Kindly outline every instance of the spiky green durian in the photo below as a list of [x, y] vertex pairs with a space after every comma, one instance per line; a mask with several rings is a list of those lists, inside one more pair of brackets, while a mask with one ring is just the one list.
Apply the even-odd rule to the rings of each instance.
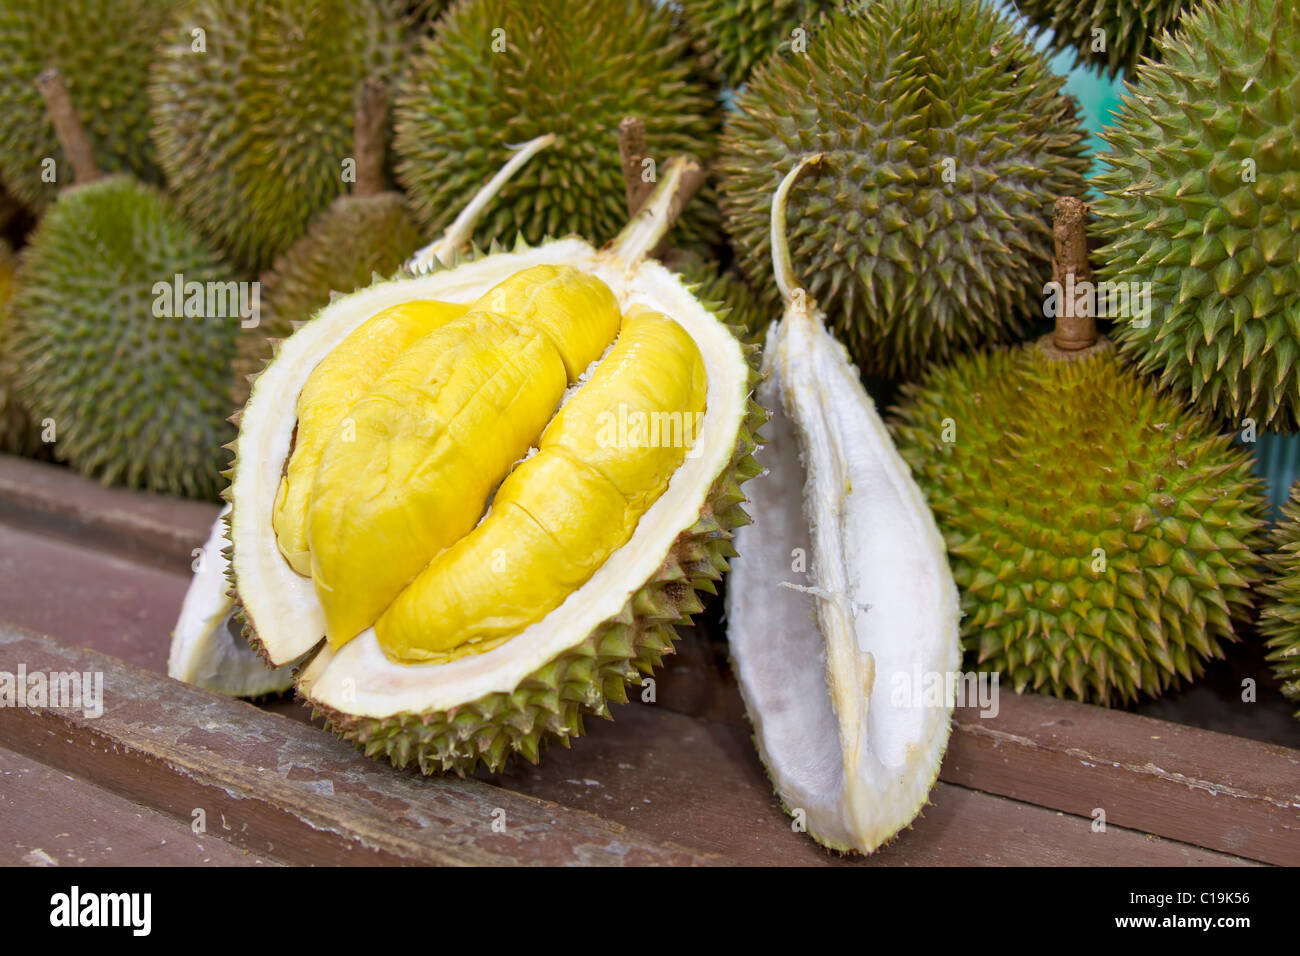
[[[168, 34], [150, 85], [155, 138], [162, 167], [185, 212], [242, 264], [261, 270], [305, 232], [312, 217], [345, 192], [344, 163], [351, 158], [355, 91], [367, 76], [392, 77], [401, 52], [402, 23], [391, 0], [359, 3], [348, 0], [321, 0], [309, 4], [280, 0], [251, 4], [241, 0], [197, 0], [187, 8], [185, 26]], [[195, 52], [192, 29], [204, 29], [205, 52]]]
[[19, 454], [31, 454], [40, 448], [38, 430], [28, 411], [14, 393], [14, 380], [17, 370], [11, 353], [10, 304], [15, 292], [16, 257], [7, 243], [0, 239], [0, 452]]
[[772, 57], [757, 67], [728, 119], [721, 149], [723, 213], [745, 272], [756, 289], [771, 291], [768, 210], [771, 193], [800, 157], [823, 151], [828, 158], [819, 175], [805, 179], [790, 198], [789, 223], [796, 270], [864, 374], [911, 374], [928, 361], [1009, 336], [1029, 318], [1040, 275], [1048, 271], [1051, 204], [1057, 196], [1083, 192], [1082, 134], [1059, 78], [1019, 32], [984, 3], [943, 0], [878, 0], [856, 13], [837, 14], [809, 40], [807, 54]]
[[[120, 175], [71, 188], [45, 215], [24, 253], [21, 288], [13, 304], [13, 346], [20, 397], [38, 420], [52, 419], [57, 432], [53, 452], [82, 472], [108, 482], [194, 497], [215, 498], [226, 457], [221, 445], [230, 439], [228, 395], [229, 372], [239, 322], [237, 277], [154, 188]], [[175, 311], [174, 281], [179, 274], [186, 283], [203, 283], [204, 293], [194, 300], [186, 290], [180, 314]], [[225, 310], [221, 315], [206, 312], [218, 302]]]
[[330, 302], [332, 292], [348, 293], [369, 284], [376, 275], [391, 276], [421, 243], [421, 235], [400, 193], [390, 192], [368, 197], [340, 196], [312, 225], [307, 234], [292, 245], [261, 278], [261, 316], [257, 329], [241, 329], [234, 371], [233, 405], [240, 408], [248, 396], [247, 376], [260, 370], [273, 353], [269, 339], [282, 339], [291, 334], [296, 323], [305, 321]]
[[1249, 454], [1199, 413], [1189, 412], [1117, 361], [1112, 348], [1065, 360], [1049, 356], [1042, 342], [968, 355], [906, 387], [892, 426], [898, 445], [935, 511], [962, 596], [964, 642], [979, 667], [1004, 673], [1016, 687], [1109, 704], [1129, 702], [1191, 679], [1237, 635], [1233, 619], [1250, 611], [1266, 503]]
[[694, 294], [700, 301], [725, 311], [724, 320], [734, 328], [744, 342], [757, 343], [774, 317], [773, 313], [759, 298], [734, 268], [720, 268], [717, 264], [692, 254], [678, 254], [666, 263], [691, 286]]
[[[610, 239], [625, 222], [624, 191], [618, 159], [618, 123], [629, 114], [643, 119], [653, 159], [685, 152], [706, 160], [713, 151], [720, 114], [713, 91], [696, 72], [688, 53], [689, 39], [670, 13], [647, 0], [462, 0], [448, 10], [403, 75], [395, 110], [397, 170], [419, 220], [430, 232], [444, 227], [508, 155], [508, 147], [553, 132], [559, 140], [502, 191], [491, 212], [482, 219], [474, 238], [482, 246], [523, 236], [529, 243], [574, 232], [599, 243]], [[707, 201], [698, 201], [688, 212], [685, 239], [712, 233], [715, 220]]]
[[[0, 76], [0, 177], [15, 196], [35, 210], [43, 212], [66, 183], [64, 155], [36, 84], [37, 75], [50, 66], [60, 67], [67, 77], [70, 98], [84, 120], [99, 163], [105, 171], [125, 171], [152, 182], [162, 182], [149, 136], [147, 81], [159, 37], [171, 22], [179, 0], [8, 0], [0, 5], [0, 50], [5, 51]], [[44, 159], [54, 159], [59, 182], [44, 181]]]
[[[1282, 517], [1270, 534], [1271, 549], [1265, 555], [1270, 574], [1266, 583], [1259, 588], [1265, 595], [1260, 617], [1260, 631], [1267, 637], [1268, 657], [1282, 686], [1282, 693], [1291, 700], [1300, 702], [1300, 482], [1293, 484], [1289, 498], [1282, 508]], [[1295, 715], [1300, 718], [1300, 709]]]
[[1189, 0], [1084, 0], [1018, 0], [1015, 8], [1034, 25], [1050, 32], [1050, 47], [1055, 50], [1074, 49], [1079, 61], [1097, 66], [1107, 71], [1112, 78], [1119, 73], [1135, 71], [1142, 58], [1156, 55], [1155, 42], [1165, 30], [1173, 28], [1183, 10], [1192, 5]]
[[838, 0], [679, 0], [687, 24], [696, 34], [698, 44], [709, 62], [730, 86], [737, 87], [743, 83], [754, 64], [792, 38], [792, 32], [801, 27], [812, 27], [819, 15], [842, 5]]
[[1095, 206], [1107, 245], [1098, 252], [1100, 278], [1126, 283], [1149, 283], [1153, 309], [1148, 321], [1119, 317], [1114, 334], [1124, 354], [1168, 385], [1238, 424], [1243, 417], [1291, 431], [1300, 423], [1300, 265], [1300, 143], [1294, 122], [1300, 103], [1300, 9], [1282, 0], [1242, 0], [1206, 5], [1185, 17], [1177, 33], [1159, 43], [1161, 63], [1142, 66], [1116, 123], [1103, 134], [1112, 149], [1101, 156], [1111, 169], [1093, 180], [1105, 195]]

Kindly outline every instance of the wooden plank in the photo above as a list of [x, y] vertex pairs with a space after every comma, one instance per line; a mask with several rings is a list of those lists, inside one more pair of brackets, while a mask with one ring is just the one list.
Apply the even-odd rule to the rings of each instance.
[[1110, 823], [1252, 859], [1286, 865], [1300, 865], [1300, 751], [1050, 697], [1003, 694], [998, 716], [982, 720], [976, 709], [958, 709], [952, 743], [942, 769], [942, 780], [1087, 817], [1100, 808]]
[[0, 454], [0, 523], [41, 533], [73, 539], [81, 545], [172, 570], [189, 572], [193, 559], [192, 550], [203, 545], [220, 508], [216, 504], [141, 493], [119, 488], [105, 487], [61, 466]]
[[0, 866], [136, 865], [151, 866], [180, 866], [211, 865], [232, 866], [275, 865], [273, 861], [233, 846], [218, 837], [222, 822], [213, 820], [209, 832], [197, 836], [186, 823], [142, 807], [80, 779], [52, 769], [0, 747]]
[[1089, 820], [950, 785], [939, 784], [921, 818], [871, 858], [842, 857], [820, 847], [806, 835], [791, 831], [791, 820], [780, 807], [747, 732], [735, 726], [690, 718], [659, 706], [634, 702], [614, 709], [614, 721], [589, 721], [588, 734], [567, 749], [550, 748], [538, 766], [514, 762], [505, 773], [481, 776], [507, 788], [589, 811], [672, 841], [718, 854], [729, 862], [747, 865], [1046, 865], [1135, 866], [1238, 865], [1241, 859], [1113, 826], [1094, 834]]
[[64, 647], [31, 632], [0, 626], [0, 672], [101, 672], [106, 692], [102, 716], [87, 716], [79, 710], [38, 706], [0, 707], [0, 737], [10, 749], [59, 771], [95, 781], [98, 785], [179, 820], [189, 820], [196, 808], [229, 825], [231, 844], [296, 864], [393, 863], [462, 864], [707, 864], [717, 860], [584, 813], [470, 779], [422, 779], [370, 761], [328, 733], [133, 667], [93, 651]]

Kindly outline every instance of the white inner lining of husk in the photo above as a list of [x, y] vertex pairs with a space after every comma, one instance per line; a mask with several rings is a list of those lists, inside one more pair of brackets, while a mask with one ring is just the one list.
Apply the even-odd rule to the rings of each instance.
[[695, 338], [708, 370], [707, 408], [692, 452], [672, 478], [666, 491], [643, 517], [632, 537], [593, 577], [542, 620], [496, 649], [444, 664], [395, 664], [384, 655], [371, 628], [334, 653], [324, 646], [304, 673], [300, 687], [311, 699], [344, 712], [379, 717], [406, 711], [443, 710], [494, 692], [511, 692], [525, 676], [588, 636], [601, 623], [617, 614], [633, 591], [655, 574], [678, 534], [696, 521], [715, 478], [727, 468], [746, 408], [748, 371], [739, 343], [687, 290], [672, 273], [652, 261], [629, 271], [623, 262], [599, 253], [582, 240], [564, 239], [522, 252], [494, 256], [425, 277], [378, 284], [335, 302], [285, 342], [277, 360], [258, 378], [243, 416], [238, 449], [239, 461], [232, 486], [234, 559], [241, 599], [270, 658], [278, 664], [295, 659], [322, 640], [325, 620], [311, 581], [295, 573], [281, 557], [270, 525], [274, 498], [292, 436], [297, 395], [316, 364], [362, 322], [385, 307], [418, 298], [470, 302], [509, 274], [542, 263], [569, 264], [593, 272], [611, 287], [623, 308], [640, 303], [671, 316]]

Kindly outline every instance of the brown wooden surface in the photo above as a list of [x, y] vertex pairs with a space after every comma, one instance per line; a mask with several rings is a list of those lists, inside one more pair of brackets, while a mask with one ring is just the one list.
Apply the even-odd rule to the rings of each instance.
[[[100, 720], [0, 709], [0, 741], [25, 763], [22, 774], [0, 776], [1, 842], [55, 844], [58, 831], [32, 819], [24, 829], [18, 785], [30, 793], [39, 768], [76, 777], [74, 807], [102, 792], [105, 827], [123, 827], [118, 846], [143, 846], [156, 824], [187, 835], [191, 810], [203, 801], [248, 825], [219, 837], [265, 861], [580, 862], [590, 859], [801, 864], [843, 862], [789, 827], [753, 750], [740, 701], [719, 645], [689, 631], [657, 681], [658, 703], [618, 707], [615, 722], [593, 721], [571, 750], [552, 748], [537, 767], [517, 762], [505, 773], [473, 780], [421, 779], [367, 759], [307, 722], [305, 708], [285, 700], [255, 708], [163, 679], [169, 634], [189, 577], [190, 551], [204, 541], [217, 507], [102, 488], [55, 466], [0, 457], [0, 621], [52, 633], [54, 643], [24, 634], [0, 645], [0, 671], [20, 660], [65, 670], [87, 660], [115, 675], [106, 690], [113, 712]], [[1084, 705], [1006, 693], [996, 720], [961, 712], [932, 804], [912, 829], [867, 862], [873, 864], [1226, 864], [1240, 857], [1291, 863], [1297, 847], [1297, 751]], [[526, 820], [527, 838], [513, 842], [479, 832], [485, 807], [507, 806], [507, 820]], [[135, 804], [151, 825], [128, 826], [121, 808]], [[1091, 815], [1096, 806], [1107, 811], [1107, 832], [1093, 833]]]

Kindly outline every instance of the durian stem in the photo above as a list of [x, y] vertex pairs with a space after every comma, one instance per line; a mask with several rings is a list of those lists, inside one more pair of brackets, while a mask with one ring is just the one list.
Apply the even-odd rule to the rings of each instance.
[[695, 159], [678, 155], [667, 162], [651, 194], [628, 224], [610, 244], [608, 253], [631, 266], [638, 264], [652, 253], [678, 218], [686, 205], [703, 184], [705, 176], [703, 168]]
[[46, 106], [61, 146], [72, 167], [75, 185], [83, 185], [104, 177], [95, 164], [93, 150], [83, 124], [72, 103], [64, 80], [59, 70], [52, 67], [40, 72], [36, 84], [45, 101]]
[[369, 77], [362, 85], [358, 98], [354, 120], [354, 140], [355, 180], [352, 191], [352, 196], [363, 197], [378, 195], [384, 191], [385, 134], [390, 101], [388, 85], [379, 77]]
[[770, 240], [775, 280], [786, 307], [801, 303], [804, 310], [810, 314], [813, 310], [813, 305], [806, 292], [795, 277], [787, 233], [787, 201], [789, 192], [806, 171], [820, 166], [826, 160], [825, 153], [816, 153], [805, 157], [785, 176], [772, 198]]
[[635, 117], [625, 117], [621, 122], [619, 128], [619, 152], [625, 186], [625, 198], [629, 219], [637, 213], [653, 190], [653, 183], [645, 180], [642, 173], [642, 165], [647, 153], [647, 145], [644, 121]]
[[1058, 309], [1053, 336], [1053, 344], [1062, 351], [1078, 351], [1092, 347], [1099, 339], [1092, 308], [1087, 315], [1076, 315], [1076, 290], [1078, 283], [1091, 283], [1093, 275], [1089, 264], [1086, 225], [1089, 208], [1086, 203], [1074, 197], [1060, 197], [1054, 204], [1053, 238], [1054, 242], [1053, 279], [1060, 292]]
[[445, 266], [452, 264], [457, 251], [468, 246], [475, 227], [483, 211], [509, 179], [537, 153], [553, 144], [557, 137], [549, 133], [519, 145], [514, 155], [472, 199], [447, 229], [442, 237], [415, 253], [409, 265], [412, 272], [421, 273], [430, 271], [435, 261]]

